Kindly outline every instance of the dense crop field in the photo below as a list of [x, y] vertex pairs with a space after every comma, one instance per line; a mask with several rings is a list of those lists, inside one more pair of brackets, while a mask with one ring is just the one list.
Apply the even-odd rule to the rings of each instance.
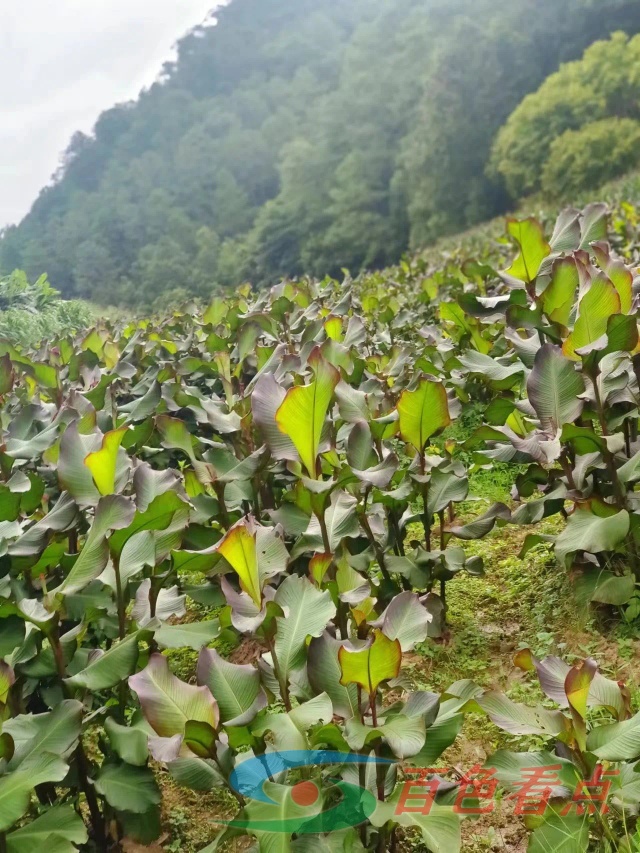
[[638, 850], [640, 726], [633, 659], [640, 614], [640, 511], [634, 483], [640, 481], [637, 220], [634, 208], [564, 210], [555, 223], [511, 219], [500, 241], [471, 235], [461, 252], [407, 261], [393, 271], [340, 281], [288, 281], [254, 295], [248, 286], [200, 311], [194, 306], [149, 320], [97, 325], [80, 336], [49, 340], [37, 351], [0, 343], [1, 444], [0, 455], [0, 709], [0, 851], [187, 850], [257, 849], [260, 853], [499, 849], [540, 851]]

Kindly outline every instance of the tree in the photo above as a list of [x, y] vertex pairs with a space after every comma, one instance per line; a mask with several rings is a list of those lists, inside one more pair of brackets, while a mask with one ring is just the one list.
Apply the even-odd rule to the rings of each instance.
[[[576, 131], [590, 123], [610, 117], [640, 118], [640, 78], [637, 73], [640, 56], [640, 36], [630, 39], [623, 33], [616, 33], [607, 41], [597, 42], [586, 51], [582, 59], [562, 66], [560, 70], [548, 77], [536, 92], [527, 96], [513, 112], [497, 136], [491, 156], [490, 170], [503, 176], [510, 193], [514, 198], [542, 187], [546, 164], [550, 161], [553, 147], [553, 158], [557, 161], [562, 145], [553, 143], [561, 138], [575, 148], [576, 137], [562, 136], [569, 131]], [[607, 172], [605, 164], [600, 175], [595, 174], [595, 180], [606, 179]], [[547, 170], [548, 182], [555, 168], [550, 164]], [[594, 140], [593, 133], [587, 133], [581, 138]]]
[[627, 171], [640, 165], [640, 122], [626, 118], [609, 118], [586, 124], [578, 130], [568, 130], [553, 141], [550, 147], [548, 157], [543, 169], [541, 184], [544, 191], [550, 198], [570, 200], [579, 192], [618, 177]]

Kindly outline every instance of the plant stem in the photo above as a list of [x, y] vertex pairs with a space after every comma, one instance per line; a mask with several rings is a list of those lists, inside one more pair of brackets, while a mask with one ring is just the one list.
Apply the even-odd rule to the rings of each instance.
[[272, 659], [274, 671], [280, 687], [281, 697], [287, 711], [291, 711], [292, 709], [289, 692], [289, 688], [287, 683], [287, 679], [282, 674], [275, 649], [275, 645], [272, 639], [268, 637], [267, 642]]
[[394, 533], [395, 545], [399, 556], [405, 556], [404, 543], [397, 516], [394, 510], [389, 510], [389, 516]]
[[219, 505], [219, 515], [225, 530], [228, 530], [230, 526], [230, 521], [224, 498], [224, 485], [217, 481], [215, 481], [213, 485]]
[[[366, 790], [366, 768], [365, 764], [361, 762], [358, 766], [358, 770], [359, 784], [362, 790]], [[364, 725], [364, 713], [362, 701], [362, 688], [359, 683], [357, 686], [357, 698], [359, 717], [362, 724]], [[361, 823], [358, 829], [362, 845], [366, 847], [366, 823]]]
[[318, 520], [321, 531], [322, 539], [323, 543], [323, 547], [326, 554], [332, 554], [332, 550], [328, 533], [324, 511], [321, 513], [316, 513], [316, 517]]
[[[76, 768], [78, 773], [80, 788], [84, 792], [89, 810], [97, 848], [102, 853], [107, 853], [107, 843], [104, 820], [100, 809], [95, 791], [89, 779], [87, 765], [87, 761], [82, 741], [81, 734], [75, 752]], [[57, 673], [60, 679], [63, 692], [67, 697], [70, 693], [65, 683], [66, 671], [63, 652], [58, 635], [57, 626], [49, 638], [56, 664]]]
[[[321, 530], [324, 553], [331, 556], [331, 562], [327, 568], [330, 579], [335, 579], [336, 568], [331, 547], [324, 511], [315, 513], [317, 519]], [[347, 614], [344, 603], [339, 599], [337, 605], [337, 612], [336, 621], [340, 631], [342, 639], [346, 639], [348, 635]]]
[[[440, 529], [440, 550], [444, 552], [446, 548], [445, 535], [445, 514], [444, 510], [439, 511]], [[440, 596], [443, 604], [446, 610], [446, 581], [443, 577], [440, 582]]]
[[85, 794], [91, 818], [95, 842], [100, 853], [107, 853], [107, 843], [104, 820], [98, 802], [95, 791], [89, 779], [88, 775], [87, 762], [81, 738], [75, 753], [76, 759], [76, 764], [81, 788]]
[[[431, 520], [428, 508], [429, 483], [424, 482], [421, 489], [423, 505], [423, 523], [426, 549], [429, 553], [431, 550]], [[424, 476], [426, 472], [426, 462], [425, 449], [420, 454], [420, 473]]]
[[[609, 473], [612, 482], [612, 486], [616, 503], [619, 508], [625, 508], [626, 504], [625, 496], [619, 480], [613, 455], [607, 447], [603, 454]], [[605, 437], [609, 435], [608, 428], [596, 377], [591, 377], [597, 408], [598, 416], [602, 433]]]
[[386, 580], [391, 580], [390, 574], [386, 565], [385, 556], [383, 549], [377, 541], [374, 536], [366, 514], [366, 509], [360, 513], [360, 521], [369, 541], [373, 548], [376, 555], [376, 558], [382, 574]]
[[365, 725], [364, 713], [363, 709], [362, 696], [362, 686], [359, 684], [357, 684], [357, 700], [360, 722]]
[[631, 443], [630, 426], [629, 419], [625, 419], [623, 423], [624, 434], [625, 442], [625, 451], [627, 458], [631, 458]]
[[[377, 799], [384, 803], [385, 798], [385, 765], [376, 764], [375, 770], [376, 776], [376, 781]], [[376, 701], [377, 701], [377, 690], [370, 695], [370, 703], [373, 729], [377, 728], [378, 724]], [[374, 751], [376, 756], [380, 757], [380, 741], [375, 742]], [[384, 835], [381, 834], [380, 838], [384, 843]], [[378, 849], [384, 850], [384, 847]]]
[[126, 620], [124, 600], [123, 590], [120, 572], [119, 559], [115, 557], [113, 560], [114, 570], [116, 581], [116, 600], [118, 616], [119, 636], [120, 640], [124, 639], [126, 635]]
[[425, 537], [425, 543], [426, 549], [429, 553], [431, 550], [431, 519], [427, 508], [428, 500], [428, 484], [424, 483], [422, 486], [423, 514], [423, 522]]
[[214, 740], [211, 750], [211, 757], [218, 768], [229, 790], [238, 802], [241, 808], [244, 808], [246, 801], [242, 795], [234, 789], [229, 780], [229, 775], [225, 770], [219, 758], [216, 744]]

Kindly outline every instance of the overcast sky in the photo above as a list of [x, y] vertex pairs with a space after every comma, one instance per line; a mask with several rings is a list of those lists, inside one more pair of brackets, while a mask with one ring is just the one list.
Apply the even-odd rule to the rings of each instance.
[[141, 89], [153, 81], [176, 40], [189, 29], [202, 22], [217, 0], [0, 0], [0, 227], [21, 218], [57, 167], [60, 155], [76, 130], [90, 131], [100, 112], [118, 102], [135, 97]]

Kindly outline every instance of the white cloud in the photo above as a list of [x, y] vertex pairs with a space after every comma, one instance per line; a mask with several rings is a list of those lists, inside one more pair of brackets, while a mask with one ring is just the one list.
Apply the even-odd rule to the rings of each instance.
[[216, 0], [4, 0], [0, 0], [0, 186], [0, 226], [21, 219], [57, 167], [60, 157], [75, 130], [90, 131], [100, 112], [116, 103], [133, 98], [155, 79], [164, 61], [170, 57], [173, 44], [189, 29], [204, 20], [210, 10], [217, 5]]

